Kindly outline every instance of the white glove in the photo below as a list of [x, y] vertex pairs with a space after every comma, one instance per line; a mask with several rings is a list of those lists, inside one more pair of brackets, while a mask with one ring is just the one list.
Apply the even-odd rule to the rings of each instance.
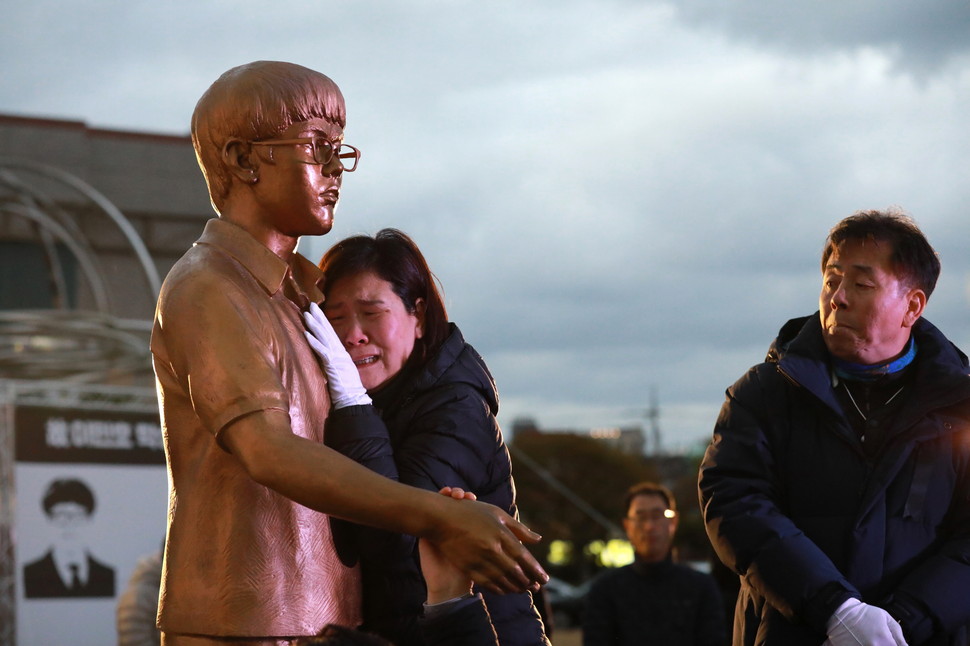
[[883, 609], [866, 604], [855, 598], [850, 598], [837, 608], [825, 627], [829, 638], [822, 646], [907, 646], [901, 627], [895, 619]]
[[371, 404], [371, 400], [361, 382], [359, 373], [349, 354], [337, 336], [329, 321], [316, 303], [311, 303], [308, 311], [303, 314], [304, 320], [309, 332], [304, 332], [309, 344], [320, 358], [326, 375], [333, 405], [337, 410], [348, 406]]

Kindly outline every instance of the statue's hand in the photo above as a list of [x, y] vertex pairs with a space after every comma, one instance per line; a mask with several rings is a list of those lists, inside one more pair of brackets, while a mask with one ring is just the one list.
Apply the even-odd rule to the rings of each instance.
[[436, 527], [433, 535], [427, 537], [442, 556], [461, 572], [476, 583], [495, 592], [504, 593], [538, 589], [539, 585], [548, 581], [548, 575], [521, 542], [537, 543], [541, 537], [497, 507], [488, 504], [465, 499], [449, 506], [445, 520]]

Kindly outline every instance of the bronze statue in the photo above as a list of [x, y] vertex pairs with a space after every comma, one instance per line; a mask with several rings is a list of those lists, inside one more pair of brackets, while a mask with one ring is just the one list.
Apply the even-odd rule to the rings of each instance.
[[346, 108], [339, 88], [325, 75], [291, 63], [259, 61], [228, 70], [201, 96], [192, 118], [192, 139], [218, 217], [209, 221], [201, 238], [172, 268], [160, 293], [151, 343], [169, 471], [170, 503], [159, 616], [164, 645], [271, 644], [314, 634], [329, 622], [355, 627], [360, 621], [360, 578], [355, 564], [342, 562], [334, 548], [328, 515], [425, 538], [475, 581], [497, 591], [520, 591], [547, 577], [519, 540], [538, 541], [538, 536], [494, 506], [467, 500], [455, 500], [382, 478], [322, 445], [330, 404], [326, 379], [304, 338], [301, 312], [312, 302], [321, 302], [320, 271], [294, 250], [300, 235], [321, 235], [330, 231], [344, 173], [356, 169], [360, 151], [342, 142]]

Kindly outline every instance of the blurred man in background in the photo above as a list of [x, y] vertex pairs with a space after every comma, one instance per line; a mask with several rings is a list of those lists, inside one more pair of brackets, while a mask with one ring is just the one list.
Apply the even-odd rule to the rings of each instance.
[[722, 597], [712, 576], [673, 562], [672, 546], [678, 523], [676, 503], [671, 492], [660, 484], [643, 482], [627, 491], [623, 526], [636, 555], [632, 564], [604, 573], [594, 582], [587, 596], [583, 630], [583, 646], [638, 646], [644, 644], [661, 644], [665, 646], [725, 646], [727, 642]]

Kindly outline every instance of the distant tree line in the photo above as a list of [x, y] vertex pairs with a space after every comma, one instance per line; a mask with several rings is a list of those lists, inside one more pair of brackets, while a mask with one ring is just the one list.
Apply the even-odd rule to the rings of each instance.
[[[672, 490], [677, 500], [680, 519], [676, 545], [679, 560], [710, 561], [712, 552], [701, 521], [697, 500], [696, 483], [700, 456], [653, 456], [631, 455], [594, 438], [575, 434], [529, 431], [516, 433], [510, 447], [520, 515], [524, 522], [543, 536], [543, 542], [532, 551], [552, 575], [572, 583], [579, 583], [594, 575], [600, 568], [595, 555], [585, 553], [584, 548], [595, 541], [623, 537], [621, 520], [625, 513], [623, 501], [626, 490], [632, 485], [645, 480], [660, 482]], [[548, 557], [549, 545], [558, 540], [572, 544], [571, 559], [561, 564], [550, 563]], [[609, 522], [613, 530], [603, 525]]]

